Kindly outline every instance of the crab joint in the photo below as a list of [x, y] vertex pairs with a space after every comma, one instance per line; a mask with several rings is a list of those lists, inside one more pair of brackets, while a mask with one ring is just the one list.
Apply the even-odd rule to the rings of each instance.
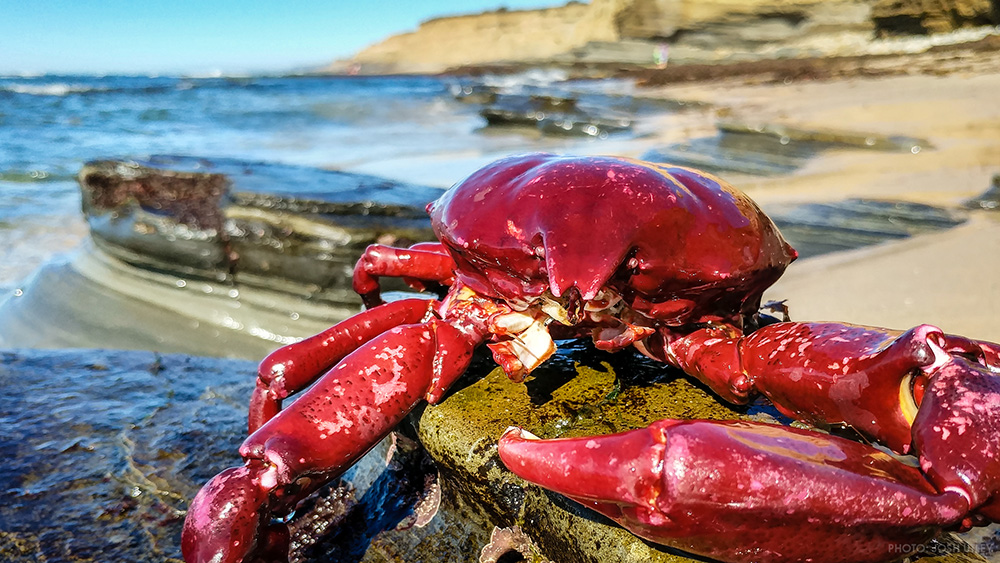
[[550, 357], [556, 350], [555, 344], [548, 332], [547, 325], [551, 318], [544, 315], [532, 316], [522, 313], [509, 313], [493, 318], [494, 334], [508, 338], [504, 340], [488, 344], [496, 361], [513, 381], [522, 381], [525, 376]]

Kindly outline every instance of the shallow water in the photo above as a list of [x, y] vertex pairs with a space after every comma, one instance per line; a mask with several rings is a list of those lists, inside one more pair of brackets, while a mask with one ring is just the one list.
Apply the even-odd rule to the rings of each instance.
[[[379, 175], [382, 161], [405, 159], [421, 161], [433, 155], [449, 154], [472, 157], [538, 150], [564, 150], [578, 140], [529, 138], [515, 131], [483, 134], [479, 106], [458, 101], [453, 95], [458, 84], [454, 79], [419, 76], [389, 77], [264, 77], [206, 78], [126, 76], [45, 76], [0, 78], [0, 250], [0, 288], [9, 288], [53, 253], [71, 247], [87, 232], [78, 218], [80, 202], [74, 176], [85, 162], [93, 159], [139, 157], [155, 154], [177, 154], [335, 168], [360, 169]], [[543, 86], [563, 78], [559, 76], [524, 76], [496, 85], [508, 91], [519, 91], [528, 82]], [[561, 85], [564, 91], [628, 90], [622, 82]], [[438, 176], [457, 182], [466, 171], [440, 171], [449, 165], [437, 161]]]

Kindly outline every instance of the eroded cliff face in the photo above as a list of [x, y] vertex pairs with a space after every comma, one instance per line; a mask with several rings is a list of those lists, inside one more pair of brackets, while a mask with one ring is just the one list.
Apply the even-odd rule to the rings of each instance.
[[773, 56], [818, 56], [843, 53], [846, 44], [856, 45], [880, 35], [945, 32], [969, 25], [998, 23], [1000, 0], [592, 0], [588, 3], [573, 2], [561, 7], [521, 11], [503, 10], [474, 15], [439, 18], [422, 23], [416, 31], [393, 36], [358, 53], [352, 60], [370, 72], [435, 72], [458, 66], [503, 63], [615, 61], [650, 65], [663, 55], [660, 45], [669, 44], [671, 60], [704, 62], [743, 56], [754, 58]]
[[413, 71], [424, 72], [462, 65], [509, 61], [531, 62], [551, 59], [594, 41], [616, 41], [620, 38], [613, 20], [620, 4], [626, 4], [626, 0], [593, 0], [591, 4], [571, 3], [561, 7], [521, 11], [497, 11], [474, 15], [439, 18], [425, 22], [415, 31], [393, 36], [362, 51], [354, 57], [354, 61], [363, 65], [407, 68]]
[[996, 0], [879, 0], [874, 7], [872, 15], [879, 29], [891, 34], [920, 33], [937, 33], [950, 31], [956, 28], [971, 25], [985, 25], [994, 24], [1000, 21], [1000, 1]]

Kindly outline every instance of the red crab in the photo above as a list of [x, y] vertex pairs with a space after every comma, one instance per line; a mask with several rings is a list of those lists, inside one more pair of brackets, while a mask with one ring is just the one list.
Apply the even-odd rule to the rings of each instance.
[[[949, 335], [928, 324], [903, 332], [841, 324], [783, 322], [759, 327], [760, 297], [797, 255], [750, 198], [713, 176], [685, 168], [613, 158], [571, 158], [531, 154], [499, 161], [473, 174], [428, 207], [439, 241], [406, 249], [370, 246], [355, 268], [354, 285], [369, 309], [315, 336], [276, 351], [263, 361], [249, 410], [250, 435], [239, 450], [246, 463], [215, 476], [192, 501], [184, 528], [182, 550], [188, 563], [285, 560], [289, 533], [280, 520], [304, 497], [343, 472], [391, 430], [421, 400], [437, 402], [468, 365], [474, 349], [485, 341], [506, 373], [517, 382], [554, 352], [553, 338], [591, 336], [599, 348], [615, 351], [631, 346], [702, 381], [728, 402], [742, 403], [761, 393], [785, 414], [816, 425], [848, 425], [894, 451], [919, 455], [919, 470], [872, 446], [817, 432], [756, 423], [662, 420], [645, 429], [604, 437], [543, 441], [512, 428], [499, 440], [500, 457], [514, 473], [596, 509], [644, 538], [724, 561], [889, 561], [941, 531], [1000, 520], [1000, 345]], [[378, 278], [399, 275], [418, 288], [438, 284], [449, 288], [443, 300], [410, 299], [381, 304]], [[282, 399], [309, 387], [288, 410], [281, 411]]]

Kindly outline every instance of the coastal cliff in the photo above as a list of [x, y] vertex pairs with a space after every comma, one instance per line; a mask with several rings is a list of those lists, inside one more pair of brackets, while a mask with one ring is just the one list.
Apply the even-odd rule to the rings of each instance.
[[513, 11], [503, 9], [479, 14], [444, 17], [423, 22], [415, 31], [394, 35], [361, 51], [350, 60], [332, 64], [327, 70], [336, 71], [359, 65], [363, 72], [436, 72], [466, 65], [612, 62], [645, 65], [661, 62], [668, 54], [672, 62], [709, 62], [766, 58], [859, 54], [873, 38], [900, 35], [920, 35], [953, 31], [961, 27], [990, 25], [998, 23], [999, 0], [592, 0], [588, 3], [572, 2], [560, 7]]

